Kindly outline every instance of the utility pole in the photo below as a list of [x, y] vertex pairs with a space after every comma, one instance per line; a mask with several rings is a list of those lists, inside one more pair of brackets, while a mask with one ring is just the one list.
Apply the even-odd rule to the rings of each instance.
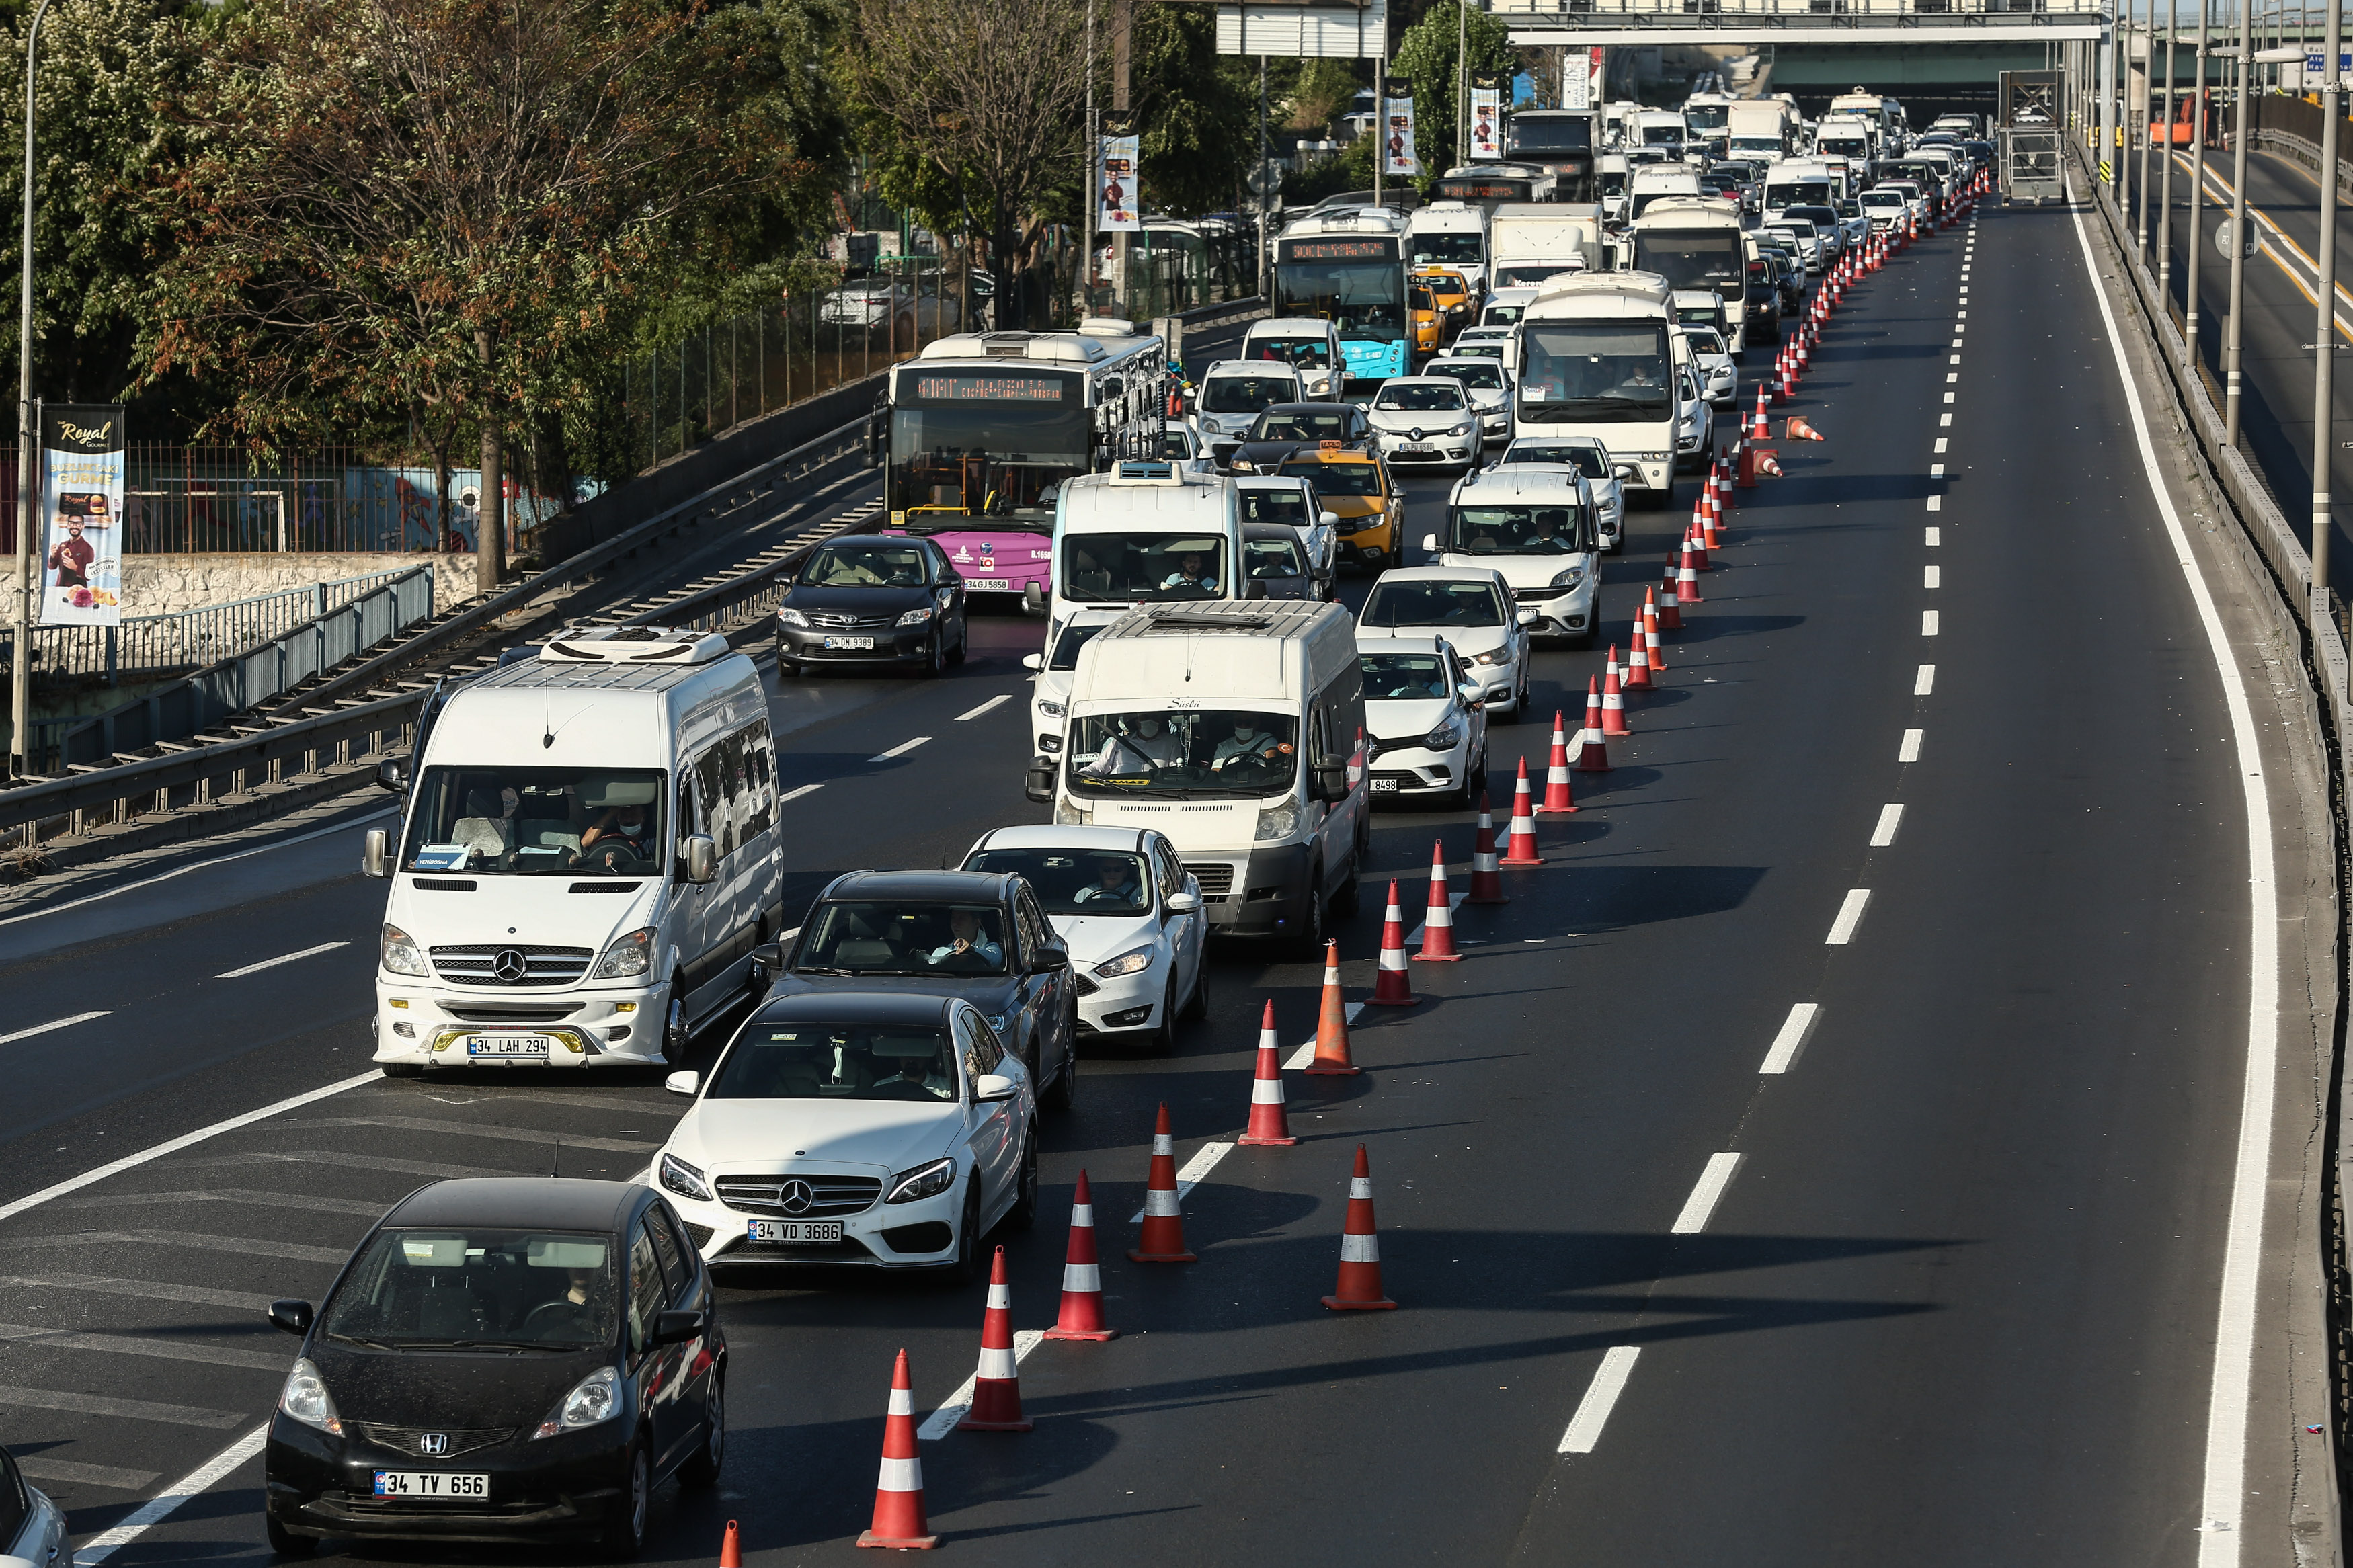
[[2239, 438], [2242, 377], [2242, 311], [2243, 300], [2245, 238], [2248, 233], [2247, 155], [2249, 100], [2252, 94], [2253, 55], [2252, 6], [2249, 0], [2240, 0], [2241, 37], [2233, 135], [2233, 191], [2228, 309], [2224, 346], [2226, 442], [2235, 447]]
[[[2137, 258], [2146, 272], [2149, 244], [2148, 203], [2151, 171], [2150, 160], [2154, 139], [2150, 113], [2156, 53], [2152, 28], [2142, 27], [2142, 62], [2138, 104], [2141, 113], [2142, 140], [2136, 193], [2134, 226]], [[2126, 117], [2127, 128], [2131, 120], [2128, 104]]]
[[2119, 189], [2124, 163], [2117, 147], [2116, 126], [2118, 58], [2123, 31], [2121, 16], [2108, 37], [2098, 44], [2096, 83], [2099, 95], [2099, 131], [2100, 154], [2097, 164], [2107, 169], [2108, 197], [2121, 217], [2122, 203]]
[[1373, 158], [1373, 192], [1375, 207], [1382, 205], [1387, 135], [1386, 30], [1381, 44], [1381, 54], [1375, 59], [1374, 117], [1370, 131], [1374, 137]]
[[2194, 367], [2200, 353], [2199, 331], [2202, 223], [2202, 187], [2206, 131], [2206, 26], [2208, 0], [2197, 0], [2199, 9], [2193, 47], [2195, 66], [2192, 104], [2193, 151], [2187, 254], [2188, 261], [2185, 321], [2186, 366]]
[[2334, 306], [2337, 209], [2337, 171], [2343, 84], [2340, 76], [2341, 0], [2327, 0], [2324, 44], [2319, 245], [2316, 252], [2317, 298], [2315, 350], [2315, 411], [2311, 517], [2312, 596], [2317, 613], [2335, 619], [2329, 572], [2333, 525], [2333, 356], [2337, 344]]
[[[1113, 28], [1113, 110], [1119, 119], [1123, 135], [1131, 133], [1131, 78], [1134, 0], [1114, 0]], [[1130, 310], [1128, 298], [1130, 249], [1130, 230], [1121, 229], [1113, 232], [1113, 289], [1120, 311]], [[1141, 213], [1143, 203], [1139, 168], [1131, 172], [1130, 184], [1133, 189], [1136, 210]]]
[[2168, 31], [2166, 54], [2166, 79], [2164, 94], [2164, 120], [2167, 131], [2167, 152], [2163, 154], [2158, 232], [2158, 260], [2160, 309], [2169, 309], [2172, 258], [2171, 225], [2174, 155], [2171, 140], [2175, 109], [2179, 0], [2168, 0]]
[[1469, 78], [1467, 56], [1467, 16], [1469, 0], [1458, 0], [1458, 44], [1456, 106], [1458, 125], [1454, 163], [1458, 165], [1468, 163], [1468, 105]]
[[1274, 195], [1274, 181], [1271, 169], [1268, 132], [1268, 57], [1262, 54], [1259, 58], [1258, 88], [1258, 158], [1261, 176], [1257, 289], [1261, 299], [1270, 297], [1271, 226], [1271, 216]]
[[1079, 279], [1079, 320], [1082, 321], [1092, 313], [1093, 268], [1095, 265], [1094, 222], [1101, 197], [1103, 180], [1099, 123], [1096, 111], [1095, 89], [1097, 72], [1095, 34], [1095, 0], [1086, 0], [1085, 165], [1089, 173], [1082, 202], [1082, 241]]
[[20, 468], [16, 528], [16, 581], [11, 682], [11, 776], [20, 779], [30, 772], [31, 727], [29, 697], [33, 611], [39, 558], [34, 540], [39, 521], [39, 446], [32, 374], [34, 292], [35, 95], [37, 36], [49, 0], [38, 0], [28, 28], [25, 83], [24, 173], [20, 264]]

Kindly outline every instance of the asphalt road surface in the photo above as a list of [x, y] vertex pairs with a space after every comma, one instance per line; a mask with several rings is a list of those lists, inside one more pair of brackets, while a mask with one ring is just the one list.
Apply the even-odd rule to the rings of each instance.
[[[1155, 1105], [1170, 1105], [1182, 1163], [1243, 1124], [1260, 1006], [1271, 997], [1287, 1046], [1314, 1031], [1316, 969], [1250, 946], [1218, 952], [1211, 1010], [1170, 1058], [1088, 1058], [1074, 1111], [1047, 1118], [1041, 1223], [1007, 1237], [1018, 1328], [1052, 1321], [1071, 1185], [1082, 1167], [1095, 1184], [1113, 1342], [1040, 1345], [1021, 1364], [1028, 1436], [957, 1434], [923, 1445], [931, 1520], [959, 1560], [998, 1563], [2189, 1563], [2196, 1560], [2251, 991], [2248, 829], [2223, 689], [2174, 547], [2157, 520], [2071, 213], [2001, 210], [1902, 255], [1839, 315], [1796, 405], [1830, 440], [1779, 444], [1787, 477], [1742, 494], [1730, 540], [1606, 779], [1578, 777], [1579, 814], [1539, 819], [1544, 867], [1505, 874], [1510, 904], [1457, 912], [1464, 963], [1412, 965], [1420, 1005], [1358, 1022], [1359, 1078], [1290, 1080], [1294, 1147], [1227, 1152], [1186, 1202], [1190, 1268], [1127, 1263]], [[0, 1437], [69, 1509], [83, 1547], [199, 1468], [202, 1494], [112, 1550], [113, 1563], [238, 1563], [264, 1556], [252, 1447], [293, 1348], [260, 1319], [269, 1298], [317, 1295], [375, 1215], [421, 1180], [480, 1172], [621, 1175], [638, 1171], [681, 1105], [652, 1081], [585, 1075], [383, 1080], [365, 1072], [369, 970], [383, 889], [356, 877], [357, 826], [0, 930], [8, 1098], [0, 1107]], [[731, 1452], [720, 1493], [659, 1495], [651, 1560], [709, 1563], [732, 1517], [754, 1564], [849, 1563], [871, 1509], [892, 1353], [906, 1347], [924, 1413], [973, 1371], [982, 1296], [916, 1279], [832, 1276], [729, 1282]], [[949, 864], [987, 826], [1040, 819], [1021, 795], [1029, 621], [976, 620], [971, 662], [940, 682], [844, 679], [776, 690], [792, 873], [796, 902], [843, 869]], [[1366, 914], [1342, 928], [1346, 983], [1368, 993], [1384, 883], [1418, 903], [1433, 840], [1467, 860], [1469, 817], [1384, 813]], [[1369, 1150], [1391, 1313], [1328, 1313], [1351, 1157]], [[1534, 722], [1491, 731], [1493, 777], [1545, 762], [1546, 717], [1581, 700], [1599, 652], [1541, 651]], [[1643, 512], [1605, 574], [1605, 626], [1620, 637], [1683, 514]], [[9, 1202], [158, 1142], [316, 1092], [26, 1209]], [[560, 1561], [560, 1553], [330, 1548], [353, 1561]], [[1447, 482], [1414, 479], [1409, 538], [1436, 526]]]

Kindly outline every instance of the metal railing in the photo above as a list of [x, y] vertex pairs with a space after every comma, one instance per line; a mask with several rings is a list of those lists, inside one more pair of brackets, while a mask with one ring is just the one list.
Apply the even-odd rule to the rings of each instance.
[[[100, 676], [111, 686], [124, 679], [195, 668], [237, 655], [313, 620], [397, 578], [413, 574], [418, 568], [404, 568], [341, 579], [174, 613], [123, 618], [118, 626], [47, 626], [33, 627], [33, 673], [36, 682]], [[13, 667], [13, 628], [0, 626], [0, 669]]]
[[1939, 24], [1990, 18], [2028, 23], [2040, 16], [2102, 17], [2110, 12], [2110, 0], [1493, 0], [1493, 12], [1509, 17], [1532, 16], [1574, 25], [1589, 20], [1606, 20], [1612, 26], [1683, 26], [1695, 18], [1764, 19], [1776, 26], [1902, 26], [1926, 21]]

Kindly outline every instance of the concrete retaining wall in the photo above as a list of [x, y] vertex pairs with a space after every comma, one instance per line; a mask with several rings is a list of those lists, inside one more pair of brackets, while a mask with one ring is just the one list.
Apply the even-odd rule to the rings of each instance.
[[448, 605], [473, 595], [476, 561], [472, 555], [375, 552], [301, 552], [127, 554], [123, 559], [126, 615], [172, 614], [307, 586], [430, 563], [435, 569], [435, 605]]

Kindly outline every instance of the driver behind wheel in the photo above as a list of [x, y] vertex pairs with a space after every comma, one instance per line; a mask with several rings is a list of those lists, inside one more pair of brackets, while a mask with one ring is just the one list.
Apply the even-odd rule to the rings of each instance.
[[638, 860], [655, 859], [650, 808], [641, 803], [609, 807], [581, 836], [581, 859], [594, 858], [588, 852], [600, 843], [623, 848]]

